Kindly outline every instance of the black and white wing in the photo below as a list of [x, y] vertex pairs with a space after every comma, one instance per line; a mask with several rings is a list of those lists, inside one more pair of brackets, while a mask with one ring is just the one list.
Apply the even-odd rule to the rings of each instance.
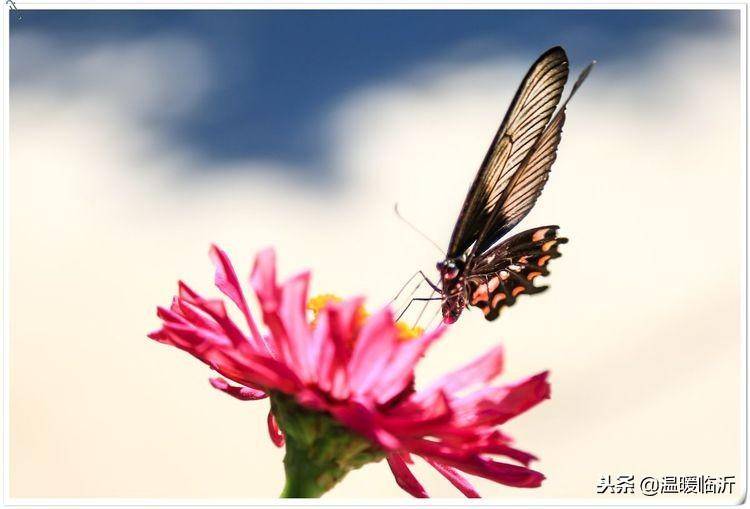
[[492, 142], [465, 200], [452, 234], [447, 257], [458, 257], [479, 239], [487, 223], [496, 216], [496, 209], [517, 172], [538, 142], [549, 122], [559, 101], [568, 76], [568, 58], [562, 47], [554, 47], [545, 52], [531, 67], [522, 82]]
[[551, 168], [555, 161], [565, 119], [565, 111], [568, 103], [588, 75], [594, 63], [592, 61], [578, 77], [569, 96], [538, 138], [532, 148], [527, 153], [519, 168], [510, 178], [502, 193], [495, 209], [484, 225], [472, 253], [482, 253], [491, 247], [522, 220], [527, 215], [534, 205], [548, 179]]

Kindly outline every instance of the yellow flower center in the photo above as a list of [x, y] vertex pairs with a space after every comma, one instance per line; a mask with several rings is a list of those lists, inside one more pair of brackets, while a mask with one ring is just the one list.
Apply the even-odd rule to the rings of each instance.
[[[312, 297], [308, 300], [307, 307], [313, 314], [312, 324], [314, 325], [321, 310], [325, 308], [331, 302], [337, 303], [344, 299], [334, 294], [320, 294]], [[407, 341], [421, 336], [424, 332], [423, 327], [413, 327], [401, 321], [395, 323], [398, 333], [397, 338], [402, 341]], [[369, 315], [364, 306], [360, 306], [357, 311], [356, 322], [357, 327], [361, 326]]]

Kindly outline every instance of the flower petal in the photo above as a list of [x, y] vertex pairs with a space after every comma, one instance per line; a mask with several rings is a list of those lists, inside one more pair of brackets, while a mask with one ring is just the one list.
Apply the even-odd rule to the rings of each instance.
[[399, 453], [392, 453], [387, 456], [387, 461], [397, 483], [402, 489], [411, 495], [418, 498], [429, 498], [427, 493], [423, 487], [414, 476]]
[[268, 397], [267, 393], [263, 391], [242, 386], [234, 386], [230, 384], [222, 378], [218, 377], [214, 377], [209, 379], [210, 384], [215, 388], [228, 394], [240, 400], [246, 401], [251, 400], [259, 400]]
[[196, 356], [210, 366], [221, 375], [240, 384], [251, 387], [262, 387], [266, 389], [276, 389], [293, 395], [302, 385], [300, 381], [292, 371], [285, 365], [269, 357], [258, 355], [245, 354], [241, 356], [234, 351], [228, 349], [212, 348]]
[[[233, 267], [226, 253], [215, 245], [211, 245], [209, 255], [216, 268], [215, 275], [215, 285], [237, 305], [245, 317], [251, 332], [252, 342], [255, 347], [258, 348], [264, 345], [263, 339], [255, 322], [250, 312], [239, 282]], [[267, 350], [262, 353], [269, 353]]]
[[362, 307], [363, 298], [354, 298], [338, 303], [329, 303], [318, 315], [317, 324], [320, 328], [325, 322], [327, 330], [316, 330], [316, 336], [327, 331], [327, 337], [320, 337], [315, 341], [319, 346], [318, 350], [317, 377], [322, 388], [330, 393], [334, 398], [341, 399], [348, 397], [350, 392], [347, 375], [347, 368], [352, 352], [352, 346], [355, 342], [358, 310]]
[[547, 379], [548, 373], [546, 371], [533, 376], [508, 385], [497, 387], [486, 387], [452, 401], [457, 417], [457, 422], [464, 426], [493, 426], [501, 424], [531, 408], [545, 399], [549, 398], [550, 388]]
[[545, 478], [541, 473], [522, 466], [499, 462], [483, 457], [478, 454], [445, 446], [433, 441], [420, 439], [409, 442], [409, 449], [420, 456], [434, 460], [446, 465], [456, 468], [469, 474], [480, 476], [505, 485], [525, 488], [538, 487]]
[[331, 338], [336, 347], [336, 354], [341, 363], [348, 363], [352, 352], [352, 345], [354, 345], [358, 327], [357, 320], [359, 312], [363, 305], [364, 299], [360, 297], [356, 297], [337, 303], [330, 303], [324, 308], [323, 312], [328, 312], [330, 316]]
[[501, 424], [531, 408], [550, 396], [550, 386], [547, 380], [549, 371], [545, 371], [502, 388], [504, 393], [498, 400], [494, 398], [479, 402], [478, 406], [480, 410], [480, 422], [494, 425]]
[[273, 413], [269, 410], [267, 421], [267, 425], [270, 437], [273, 443], [278, 447], [282, 447], [285, 443], [285, 439], [283, 434], [279, 428], [278, 424]]
[[482, 450], [487, 453], [506, 456], [515, 460], [527, 467], [532, 461], [538, 460], [538, 458], [532, 454], [512, 447], [504, 444], [491, 444]]
[[310, 275], [310, 272], [303, 272], [285, 282], [281, 289], [281, 305], [279, 311], [279, 315], [284, 328], [286, 344], [283, 350], [288, 353], [289, 357], [287, 364], [294, 369], [298, 377], [307, 382], [314, 382], [312, 356], [309, 351], [312, 343], [312, 335], [306, 316], [306, 305]]
[[330, 411], [334, 417], [346, 426], [376, 443], [386, 450], [394, 450], [400, 448], [401, 444], [397, 438], [376, 421], [376, 411], [371, 410], [355, 400], [350, 400], [347, 404], [333, 406]]
[[431, 465], [442, 475], [447, 479], [460, 491], [468, 498], [481, 498], [479, 494], [469, 481], [454, 469], [426, 457], [427, 462]]
[[382, 404], [400, 393], [409, 383], [413, 374], [415, 365], [425, 352], [431, 343], [438, 339], [446, 330], [445, 325], [441, 324], [437, 328], [425, 333], [420, 337], [406, 341], [398, 342], [389, 361], [378, 377], [371, 389], [371, 393], [376, 397], [376, 401]]
[[258, 253], [251, 275], [251, 284], [259, 300], [262, 309], [264, 313], [269, 313], [276, 312], [280, 302], [280, 292], [276, 282], [276, 259], [275, 252], [272, 248], [267, 248]]
[[323, 309], [318, 315], [312, 335], [310, 348], [315, 370], [315, 378], [320, 389], [325, 392], [330, 392], [333, 384], [333, 370], [341, 368], [337, 365], [333, 366], [336, 359], [336, 346], [333, 344], [330, 323], [330, 314], [327, 309]]
[[223, 301], [216, 299], [206, 299], [202, 297], [181, 280], [178, 284], [179, 288], [179, 300], [182, 300], [194, 306], [195, 308], [209, 316], [220, 326], [222, 331], [234, 345], [238, 345], [249, 344], [247, 338], [231, 319], [229, 318]]
[[351, 358], [348, 364], [348, 374], [350, 389], [355, 394], [363, 394], [368, 391], [387, 368], [393, 353], [397, 346], [397, 330], [395, 326], [392, 313], [389, 308], [384, 308], [367, 319], [357, 338]]
[[496, 347], [491, 349], [486, 353], [464, 366], [443, 376], [426, 389], [417, 395], [419, 398], [426, 397], [434, 391], [441, 390], [452, 395], [459, 391], [478, 384], [485, 384], [489, 382], [502, 372], [503, 365], [504, 351], [502, 345]]
[[437, 430], [441, 430], [444, 424], [449, 424], [453, 415], [453, 411], [445, 394], [440, 390], [430, 405], [420, 405], [407, 402], [390, 409], [385, 420], [388, 429], [398, 430], [399, 434], [418, 435], [431, 435]]

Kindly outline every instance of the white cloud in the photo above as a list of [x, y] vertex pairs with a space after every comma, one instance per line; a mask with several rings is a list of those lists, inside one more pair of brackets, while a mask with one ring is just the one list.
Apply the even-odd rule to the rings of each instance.
[[[164, 38], [79, 49], [63, 48], [37, 35], [14, 41], [22, 48], [24, 78], [12, 89], [11, 144], [11, 339], [11, 496], [272, 497], [281, 489], [281, 454], [264, 437], [264, 404], [240, 404], [213, 392], [204, 381], [210, 372], [183, 355], [147, 341], [143, 335], [156, 325], [152, 307], [167, 302], [178, 277], [208, 291], [213, 274], [205, 252], [213, 240], [228, 249], [241, 273], [247, 273], [253, 252], [267, 243], [278, 247], [283, 273], [312, 266], [316, 292], [367, 293], [373, 306], [384, 302], [416, 267], [431, 268], [438, 254], [391, 215], [396, 200], [406, 215], [444, 245], [469, 183], [528, 62], [501, 59], [467, 63], [431, 62], [405, 76], [353, 93], [330, 114], [331, 159], [349, 183], [334, 194], [281, 179], [275, 162], [250, 160], [208, 170], [200, 154], [167, 138], [149, 114], [160, 107], [177, 116], [188, 113], [212, 83], [205, 53], [188, 39]], [[467, 359], [501, 338], [508, 346], [510, 375], [519, 376], [551, 368], [554, 398], [509, 426], [522, 447], [539, 454], [548, 481], [540, 491], [521, 492], [478, 482], [486, 497], [591, 497], [600, 475], [626, 473], [666, 475], [684, 472], [739, 473], [739, 295], [741, 183], [738, 47], [736, 39], [686, 35], [660, 43], [648, 59], [635, 65], [601, 62], [571, 106], [559, 158], [543, 197], [523, 226], [557, 222], [572, 241], [553, 265], [547, 294], [522, 300], [496, 323], [486, 324], [477, 311], [469, 312], [428, 360], [425, 377]], [[384, 464], [353, 473], [332, 496], [401, 496]], [[453, 489], [420, 467], [433, 494], [454, 497]]]

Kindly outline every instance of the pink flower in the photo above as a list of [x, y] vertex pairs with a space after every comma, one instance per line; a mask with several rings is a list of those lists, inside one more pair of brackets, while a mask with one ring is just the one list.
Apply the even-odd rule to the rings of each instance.
[[[306, 311], [310, 272], [303, 272], [278, 285], [276, 278], [275, 253], [269, 249], [258, 254], [250, 281], [260, 304], [266, 331], [262, 331], [255, 322], [232, 265], [224, 252], [213, 245], [209, 253], [216, 267], [215, 285], [238, 307], [246, 322], [246, 330], [229, 318], [223, 300], [204, 298], [182, 282], [170, 308], [157, 308], [164, 325], [151, 338], [187, 351], [223, 376], [209, 380], [214, 387], [240, 400], [254, 400], [281, 393], [291, 397], [300, 407], [325, 414], [366, 440], [385, 455], [399, 486], [417, 498], [428, 496], [409, 468], [413, 455], [422, 457], [469, 498], [479, 494], [459, 471], [516, 487], [538, 487], [545, 476], [527, 466], [536, 457], [511, 446], [511, 439], [497, 427], [549, 397], [547, 371], [505, 386], [491, 383], [502, 372], [503, 352], [498, 346], [469, 364], [438, 379], [425, 389], [414, 390], [414, 367], [430, 345], [446, 331], [443, 325], [418, 337], [404, 340], [389, 308], [363, 318], [361, 298], [326, 304], [311, 323]], [[283, 446], [284, 436], [272, 411], [267, 422], [273, 443]], [[505, 456], [514, 463], [492, 459]]]

